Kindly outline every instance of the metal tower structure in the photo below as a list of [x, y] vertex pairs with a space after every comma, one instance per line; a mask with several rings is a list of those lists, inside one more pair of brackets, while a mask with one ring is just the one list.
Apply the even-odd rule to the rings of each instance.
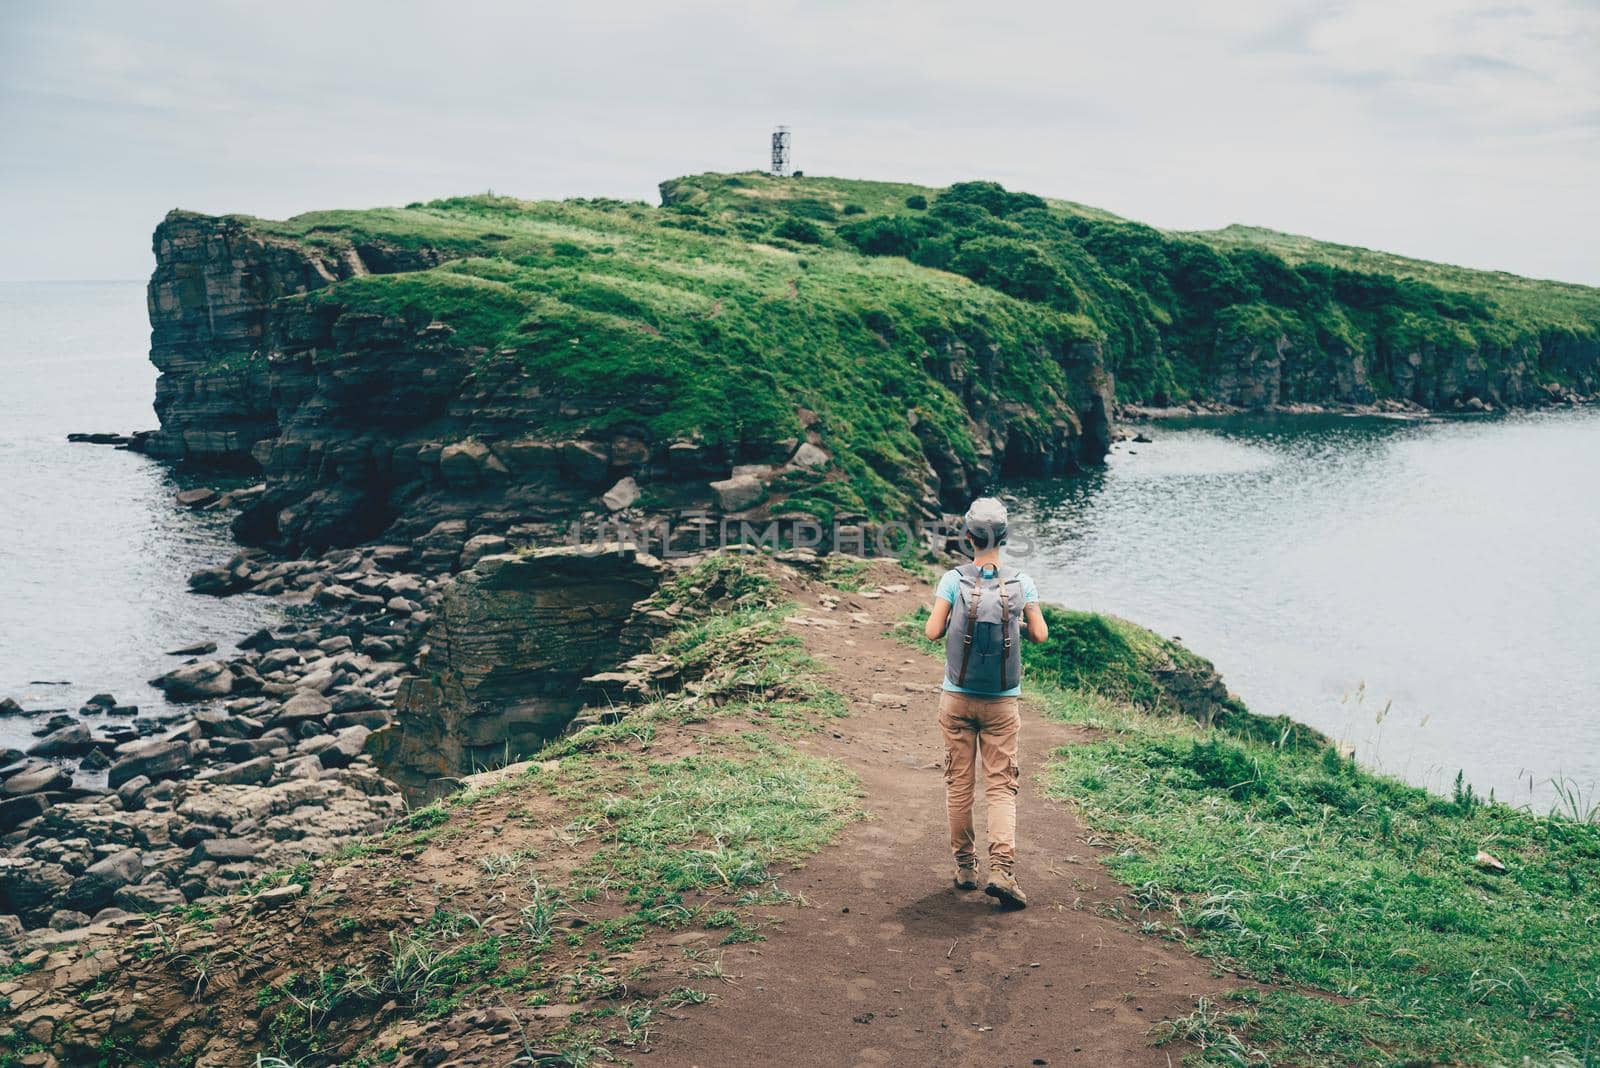
[[786, 125], [779, 125], [771, 136], [771, 175], [778, 177], [788, 176], [790, 164], [790, 130]]

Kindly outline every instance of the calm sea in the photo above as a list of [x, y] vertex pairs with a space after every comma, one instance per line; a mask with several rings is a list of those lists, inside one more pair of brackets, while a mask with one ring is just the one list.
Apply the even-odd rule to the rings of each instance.
[[[275, 604], [257, 597], [218, 599], [188, 594], [185, 580], [192, 570], [224, 560], [233, 552], [225, 517], [182, 510], [172, 500], [179, 487], [163, 467], [137, 454], [65, 441], [69, 431], [127, 431], [156, 426], [151, 406], [155, 373], [147, 358], [149, 333], [142, 282], [107, 283], [0, 283], [0, 522], [0, 698], [13, 697], [27, 708], [77, 708], [92, 694], [105, 691], [153, 716], [172, 711], [146, 680], [181, 662], [164, 651], [196, 640], [215, 639], [226, 655], [239, 637], [277, 617]], [[26, 749], [34, 720], [0, 717], [0, 745]]]
[[1104, 472], [1088, 477], [1017, 485], [1021, 526], [1039, 542], [1027, 563], [1046, 599], [1120, 615], [1175, 636], [1217, 663], [1232, 688], [1257, 711], [1288, 714], [1355, 745], [1360, 759], [1419, 784], [1447, 791], [1459, 769], [1479, 789], [1544, 812], [1556, 798], [1555, 780], [1594, 798], [1600, 767], [1600, 410], [1415, 422], [1338, 416], [1198, 419], [1150, 428], [1153, 443], [1120, 445]]

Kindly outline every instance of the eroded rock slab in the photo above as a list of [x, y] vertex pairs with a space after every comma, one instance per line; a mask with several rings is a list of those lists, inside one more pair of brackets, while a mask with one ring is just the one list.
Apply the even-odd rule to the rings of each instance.
[[459, 777], [487, 764], [526, 755], [558, 734], [583, 703], [582, 679], [613, 668], [646, 649], [664, 625], [639, 603], [655, 593], [667, 569], [660, 561], [636, 550], [613, 545], [599, 550], [563, 547], [486, 558], [456, 577], [442, 599], [417, 675], [401, 682], [395, 725], [375, 733], [370, 746], [386, 770], [407, 787], [422, 788], [441, 777]]

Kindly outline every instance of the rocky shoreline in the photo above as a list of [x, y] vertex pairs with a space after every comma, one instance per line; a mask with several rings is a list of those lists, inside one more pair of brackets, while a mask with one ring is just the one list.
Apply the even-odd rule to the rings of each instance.
[[[33, 948], [78, 940], [89, 927], [248, 889], [264, 877], [333, 852], [354, 838], [382, 830], [407, 810], [406, 799], [367, 751], [370, 736], [395, 721], [397, 694], [419, 655], [451, 573], [510, 545], [502, 537], [467, 537], [462, 523], [408, 545], [371, 545], [288, 560], [246, 547], [221, 566], [193, 573], [188, 583], [194, 596], [268, 596], [292, 611], [293, 621], [242, 637], [236, 655], [220, 658], [211, 636], [171, 651], [183, 662], [149, 681], [187, 715], [141, 715], [138, 703], [99, 693], [77, 711], [27, 708], [0, 694], [0, 716], [32, 718], [33, 744], [0, 754], [0, 934]], [[202, 487], [179, 492], [174, 507], [238, 510], [260, 498], [260, 485], [222, 492]], [[81, 435], [77, 439], [126, 446], [121, 435]]]
[[[303, 560], [270, 560], [258, 551], [242, 551], [224, 567], [196, 574], [190, 584], [197, 593], [270, 595], [287, 604], [313, 606], [304, 621], [248, 635], [233, 658], [214, 659], [215, 642], [197, 641], [182, 664], [150, 681], [172, 701], [190, 703], [193, 713], [176, 723], [146, 716], [108, 694], [91, 698], [77, 716], [57, 712], [33, 729], [38, 741], [0, 766], [0, 931], [11, 935], [46, 926], [70, 941], [88, 925], [236, 892], [262, 876], [332, 852], [353, 837], [380, 830], [405, 811], [404, 799], [364, 750], [371, 732], [392, 722], [394, 695], [425, 627], [441, 580], [405, 570], [410, 548], [370, 547]], [[126, 723], [92, 728], [79, 718], [104, 713], [128, 717]], [[28, 714], [7, 698], [6, 713]]]
[[[674, 568], [628, 545], [534, 547], [532, 540], [469, 532], [464, 522], [443, 522], [411, 544], [370, 545], [285, 560], [253, 547], [189, 577], [194, 596], [268, 596], [291, 610], [291, 622], [244, 636], [235, 655], [220, 658], [210, 638], [170, 652], [185, 659], [149, 683], [190, 711], [180, 718], [144, 716], [109, 693], [95, 696], [76, 715], [0, 700], [0, 716], [36, 716], [34, 743], [0, 761], [0, 944], [0, 961], [7, 963], [153, 912], [262, 888], [282, 873], [390, 826], [414, 802], [446, 792], [468, 774], [536, 750], [551, 738], [619, 714], [622, 707], [686, 680], [649, 649], [678, 619], [654, 597]], [[259, 497], [260, 487], [225, 492], [183, 490], [175, 507], [240, 509]], [[803, 552], [779, 554], [811, 568], [818, 557]]]
[[1258, 405], [1238, 405], [1212, 401], [1191, 401], [1181, 405], [1153, 405], [1119, 404], [1113, 409], [1116, 422], [1138, 423], [1200, 415], [1337, 415], [1422, 419], [1453, 415], [1499, 414], [1585, 407], [1600, 404], [1600, 392], [1586, 394], [1555, 384], [1543, 387], [1543, 397], [1533, 401], [1498, 404], [1476, 397], [1459, 398], [1446, 408], [1430, 408], [1411, 400], [1385, 399], [1366, 403], [1344, 402], [1315, 403], [1305, 402]]

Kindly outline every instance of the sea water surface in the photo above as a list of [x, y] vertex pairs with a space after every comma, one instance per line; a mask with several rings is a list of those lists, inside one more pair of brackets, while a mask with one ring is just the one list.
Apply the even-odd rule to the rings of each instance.
[[[216, 640], [226, 656], [237, 639], [279, 617], [275, 603], [258, 597], [210, 598], [188, 593], [188, 573], [224, 560], [234, 551], [225, 515], [182, 510], [172, 499], [180, 486], [163, 466], [138, 454], [65, 440], [74, 431], [132, 431], [157, 425], [151, 406], [156, 371], [148, 361], [149, 330], [142, 282], [84, 283], [0, 283], [0, 699], [11, 697], [28, 709], [64, 709], [74, 714], [87, 697], [105, 691], [155, 717], [175, 711], [146, 681], [182, 662], [164, 651], [198, 640]], [[27, 748], [39, 718], [0, 716], [0, 747]]]
[[1013, 484], [1019, 531], [1035, 540], [1025, 561], [1045, 599], [1125, 617], [1174, 637], [1215, 662], [1230, 686], [1257, 712], [1288, 714], [1356, 747], [1358, 759], [1421, 785], [1448, 792], [1458, 771], [1479, 790], [1542, 812], [1561, 802], [1555, 782], [1593, 802], [1600, 779], [1600, 411], [1580, 410], [1485, 418], [1414, 421], [1333, 416], [1199, 418], [1146, 428], [1153, 443], [1119, 445], [1102, 473], [1062, 480]]

